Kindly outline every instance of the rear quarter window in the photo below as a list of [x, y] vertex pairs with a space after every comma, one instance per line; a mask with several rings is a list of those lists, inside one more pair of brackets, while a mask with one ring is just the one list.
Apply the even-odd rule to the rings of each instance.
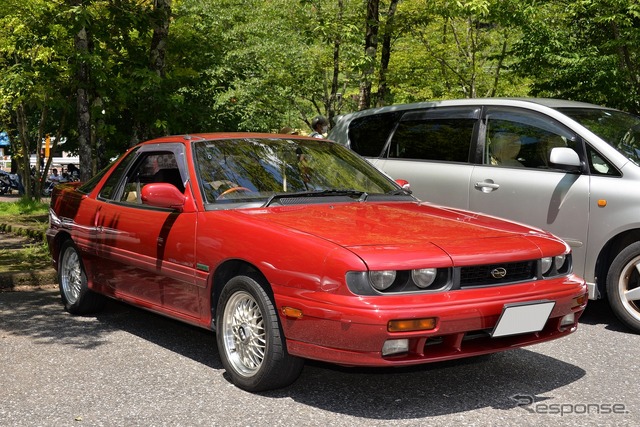
[[377, 114], [354, 119], [349, 126], [349, 134], [350, 148], [359, 154], [366, 157], [379, 157], [383, 151], [389, 136], [402, 114], [401, 112], [391, 112], [387, 113]]

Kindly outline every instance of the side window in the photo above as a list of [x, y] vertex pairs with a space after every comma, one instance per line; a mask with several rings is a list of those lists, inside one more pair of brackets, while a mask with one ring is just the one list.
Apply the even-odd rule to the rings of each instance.
[[395, 131], [391, 141], [388, 154], [390, 158], [416, 159], [468, 163], [478, 113], [477, 109], [463, 111], [444, 109], [423, 112], [414, 112], [405, 114]]
[[184, 184], [179, 171], [174, 153], [170, 152], [156, 152], [142, 155], [127, 174], [124, 184], [123, 190], [118, 200], [122, 202], [141, 204], [142, 202], [140, 196], [142, 187], [147, 184], [152, 183], [168, 183], [173, 185], [182, 193], [185, 189]]
[[349, 134], [350, 148], [357, 153], [366, 157], [378, 157], [382, 153], [389, 136], [401, 114], [400, 112], [387, 113], [370, 115], [353, 120], [349, 127]]
[[[109, 177], [100, 191], [99, 197], [104, 199], [113, 200], [117, 186], [126, 170], [127, 170], [129, 166], [136, 156], [137, 149], [128, 153]], [[93, 179], [83, 186], [91, 184], [94, 180]], [[97, 184], [100, 178], [98, 178], [93, 185]], [[104, 168], [104, 172], [108, 171], [108, 168]], [[101, 177], [100, 174], [97, 175]]]
[[575, 150], [577, 146], [577, 139], [576, 135], [550, 119], [539, 115], [524, 112], [520, 113], [516, 111], [491, 111], [487, 114], [484, 159], [485, 164], [513, 167], [550, 169], [554, 167], [549, 162], [551, 150], [556, 147], [568, 147]]
[[618, 177], [622, 174], [609, 162], [595, 150], [587, 144], [587, 156], [590, 170], [592, 174], [597, 175], [614, 176]]

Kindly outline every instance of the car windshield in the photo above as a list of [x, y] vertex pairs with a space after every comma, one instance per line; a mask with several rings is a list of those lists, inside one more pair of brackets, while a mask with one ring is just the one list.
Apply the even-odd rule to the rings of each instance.
[[195, 159], [199, 183], [207, 203], [232, 202], [253, 202], [270, 203], [276, 199], [306, 198], [332, 198], [347, 201], [355, 199], [362, 200], [375, 198], [412, 197], [400, 189], [393, 181], [350, 150], [335, 143], [320, 140], [265, 138], [242, 138], [194, 142]]
[[597, 135], [610, 145], [615, 148], [636, 164], [640, 166], [640, 118], [631, 114], [615, 110], [590, 108], [586, 109], [582, 108], [561, 108], [560, 111], [578, 122]]

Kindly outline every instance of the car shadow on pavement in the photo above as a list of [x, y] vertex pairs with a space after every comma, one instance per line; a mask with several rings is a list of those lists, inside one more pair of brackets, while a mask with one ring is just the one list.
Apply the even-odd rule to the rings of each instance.
[[[585, 375], [585, 371], [579, 367], [545, 355], [524, 349], [518, 349], [495, 354], [444, 362], [439, 362], [408, 368], [386, 368], [376, 369], [344, 368], [308, 361], [299, 380], [287, 389], [265, 393], [269, 396], [291, 398], [298, 402], [325, 410], [353, 416], [382, 420], [395, 420], [430, 417], [465, 412], [487, 407], [502, 410], [512, 409], [522, 404], [522, 395], [537, 402], [549, 398], [540, 396], [578, 380]], [[322, 398], [327, 393], [333, 396], [342, 396], [339, 400]]]
[[218, 353], [214, 333], [210, 331], [175, 320], [113, 300], [109, 300], [104, 310], [94, 316], [105, 328], [112, 328], [125, 331], [211, 368], [216, 369], [223, 369]]
[[[29, 336], [36, 345], [59, 344], [69, 345], [79, 349], [89, 349], [97, 347], [106, 343], [106, 335], [117, 328], [111, 327], [106, 328], [101, 325], [87, 321], [81, 317], [73, 317], [64, 311], [58, 293], [52, 290], [38, 290], [28, 292], [29, 298], [22, 297], [27, 293], [19, 292], [11, 292], [3, 293], [0, 303], [0, 310], [3, 314], [0, 324], [0, 333], [6, 333], [18, 336]], [[14, 298], [20, 296], [20, 299]]]
[[[397, 420], [428, 417], [470, 411], [485, 407], [503, 410], [513, 409], [521, 405], [518, 395], [540, 401], [549, 397], [539, 397], [578, 380], [586, 374], [584, 370], [569, 363], [527, 349], [516, 349], [496, 354], [405, 368], [349, 368], [312, 361], [307, 362], [300, 378], [292, 385], [283, 389], [260, 393], [263, 397], [279, 399], [285, 397], [308, 406], [351, 416], [382, 420]], [[0, 311], [5, 314], [0, 325], [0, 334], [12, 334], [28, 336], [37, 344], [64, 344], [86, 349], [109, 344], [109, 335], [117, 331], [125, 331], [216, 370], [210, 375], [225, 375], [220, 361], [213, 332], [191, 326], [115, 301], [110, 301], [102, 312], [94, 316], [72, 316], [64, 311], [57, 291], [31, 291], [29, 297], [18, 302], [6, 294], [0, 301]]]
[[116, 331], [125, 331], [215, 369], [222, 369], [215, 342], [215, 333], [177, 321], [109, 299], [104, 310], [94, 315], [74, 316], [64, 311], [58, 292], [53, 290], [36, 290], [28, 292], [29, 298], [22, 297], [19, 302], [12, 302], [12, 295], [23, 295], [27, 292], [4, 293], [0, 305], [0, 312], [5, 313], [0, 322], [0, 334], [5, 333], [21, 336], [28, 336], [37, 344], [58, 344], [74, 346], [79, 349], [89, 349], [108, 344], [110, 334]]
[[591, 300], [587, 303], [587, 307], [580, 319], [580, 323], [592, 325], [604, 325], [607, 330], [631, 334], [635, 334], [632, 330], [623, 324], [614, 314], [608, 302], [606, 299], [595, 300]]

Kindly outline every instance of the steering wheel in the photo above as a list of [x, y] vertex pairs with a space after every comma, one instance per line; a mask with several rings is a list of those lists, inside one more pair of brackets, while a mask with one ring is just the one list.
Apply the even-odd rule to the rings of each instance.
[[240, 191], [252, 192], [253, 191], [245, 187], [240, 186], [236, 186], [228, 189], [223, 192], [218, 196], [217, 195], [216, 200], [218, 200], [222, 199], [227, 195], [235, 192]]

